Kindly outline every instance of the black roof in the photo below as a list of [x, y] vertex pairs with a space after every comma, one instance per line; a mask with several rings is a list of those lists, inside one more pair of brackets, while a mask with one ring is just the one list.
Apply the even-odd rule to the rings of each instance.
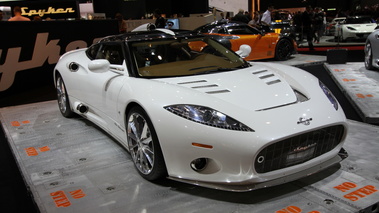
[[249, 26], [248, 24], [241, 22], [236, 21], [220, 20], [222, 21], [217, 21], [210, 23], [206, 24], [195, 29], [194, 31], [199, 32], [203, 31], [204, 29], [208, 29], [218, 27], [227, 27], [225, 28], [236, 26]]
[[128, 32], [123, 34], [115, 35], [108, 36], [101, 39], [99, 42], [120, 42], [139, 41], [143, 41], [159, 39], [166, 39], [164, 38], [171, 39], [189, 37], [200, 37], [201, 35], [193, 31], [185, 30], [176, 30], [158, 29], [154, 29], [156, 30], [146, 31]]

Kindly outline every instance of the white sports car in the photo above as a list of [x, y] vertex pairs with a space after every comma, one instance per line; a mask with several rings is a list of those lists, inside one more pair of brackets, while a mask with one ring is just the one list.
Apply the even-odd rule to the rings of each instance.
[[377, 26], [377, 24], [371, 17], [359, 16], [351, 16], [353, 17], [348, 17], [343, 21], [337, 23], [335, 33], [335, 39], [339, 41], [343, 41], [349, 39], [366, 39], [369, 34], [374, 31], [374, 30]]
[[324, 84], [315, 77], [297, 68], [284, 65], [260, 62], [248, 63], [237, 54], [216, 41], [189, 31], [174, 31], [161, 29], [143, 32], [135, 32], [107, 37], [88, 48], [68, 52], [61, 57], [54, 70], [54, 78], [57, 90], [59, 108], [64, 117], [69, 117], [78, 114], [98, 125], [121, 143], [130, 152], [136, 168], [140, 175], [148, 180], [167, 177], [175, 180], [217, 189], [235, 191], [247, 191], [295, 180], [322, 170], [339, 162], [347, 156], [342, 147], [346, 136], [348, 127], [344, 113], [336, 99]]
[[365, 67], [370, 70], [375, 69], [373, 68], [379, 69], [379, 26], [376, 30], [369, 35], [366, 41], [365, 47], [364, 52], [365, 50]]

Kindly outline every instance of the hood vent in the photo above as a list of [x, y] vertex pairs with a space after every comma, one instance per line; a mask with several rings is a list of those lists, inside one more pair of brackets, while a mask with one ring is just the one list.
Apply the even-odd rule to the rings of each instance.
[[209, 91], [205, 93], [212, 94], [226, 93], [231, 92], [229, 90], [225, 89], [223, 90]]
[[204, 85], [191, 87], [191, 88], [195, 89], [204, 88], [208, 88], [217, 87], [219, 86], [215, 84], [212, 84], [208, 85]]
[[196, 80], [198, 81], [193, 81], [183, 82], [177, 83], [180, 85], [188, 84], [203, 83], [208, 82], [205, 80]]
[[278, 83], [282, 82], [281, 81], [273, 72], [266, 70], [260, 70], [252, 73], [262, 80], [268, 85], [272, 85]]
[[[214, 88], [217, 90], [212, 90], [204, 91], [205, 93], [210, 94], [214, 94], [227, 93], [231, 91], [227, 89], [216, 89], [220, 86], [216, 84], [211, 84], [206, 80], [195, 80], [197, 81], [193, 81], [181, 82], [177, 84], [180, 85], [188, 85], [190, 88], [195, 89], [205, 89]], [[193, 86], [191, 85], [192, 83], [193, 85]]]

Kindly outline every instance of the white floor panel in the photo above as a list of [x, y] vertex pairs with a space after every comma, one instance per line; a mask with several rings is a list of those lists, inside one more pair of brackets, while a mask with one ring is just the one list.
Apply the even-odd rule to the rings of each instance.
[[340, 164], [325, 171], [300, 180], [274, 187], [243, 193], [237, 193], [214, 190], [181, 183], [170, 180], [163, 180], [159, 182], [150, 182], [140, 177], [134, 167], [129, 154], [114, 140], [91, 123], [81, 118], [68, 119], [61, 116], [56, 101], [49, 101], [0, 109], [0, 117], [2, 126], [25, 181], [31, 192], [38, 207], [41, 212], [97, 212], [134, 213], [165, 212], [296, 212], [379, 212], [379, 158], [377, 154], [379, 150], [379, 127], [357, 122], [350, 121], [350, 130], [345, 147], [350, 156]]

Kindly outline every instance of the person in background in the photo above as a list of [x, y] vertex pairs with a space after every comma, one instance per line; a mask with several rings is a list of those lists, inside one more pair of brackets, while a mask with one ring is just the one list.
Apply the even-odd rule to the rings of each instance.
[[42, 21], [42, 18], [41, 17], [37, 15], [38, 16], [34, 16], [33, 19], [33, 21]]
[[253, 14], [252, 20], [250, 20], [248, 24], [253, 27], [260, 29], [260, 16], [258, 11], [255, 11]]
[[165, 28], [166, 24], [166, 20], [165, 19], [162, 15], [161, 11], [158, 9], [157, 8], [154, 12], [154, 16], [156, 19], [155, 24], [156, 28]]
[[247, 18], [250, 22], [252, 19], [252, 15], [247, 11], [245, 11], [244, 14]]
[[236, 21], [246, 23], [250, 22], [249, 21], [248, 17], [244, 14], [244, 10], [240, 9], [238, 13], [232, 18], [232, 21]]
[[311, 6], [307, 6], [305, 11], [302, 13], [302, 17], [303, 33], [306, 36], [308, 44], [309, 50], [313, 51], [315, 50], [312, 42], [313, 38], [313, 31], [312, 27], [313, 15], [313, 10]]
[[314, 11], [313, 25], [314, 35], [314, 41], [315, 43], [319, 43], [323, 33], [323, 26], [324, 14], [321, 8], [317, 7], [316, 7]]
[[125, 33], [127, 30], [127, 24], [125, 19], [124, 21], [123, 15], [121, 13], [117, 13], [115, 16], [115, 19], [118, 20], [119, 30], [120, 33]]
[[221, 17], [219, 21], [224, 22], [228, 21], [229, 20], [225, 18], [225, 15], [222, 11], [220, 14]]
[[15, 6], [13, 10], [14, 16], [7, 21], [31, 21], [30, 19], [21, 15], [22, 12], [20, 7], [19, 6]]
[[298, 44], [302, 42], [304, 37], [303, 36], [302, 16], [302, 13], [303, 12], [299, 11], [295, 13], [293, 17], [293, 23], [295, 27], [295, 31], [298, 35], [298, 39], [297, 42]]
[[231, 20], [232, 18], [229, 11], [228, 13], [227, 11], [225, 19], [226, 17], [227, 20]]
[[262, 29], [266, 32], [269, 32], [270, 30], [271, 23], [272, 19], [272, 15], [271, 14], [273, 10], [274, 12], [274, 7], [273, 5], [269, 5], [267, 10], [263, 13], [261, 20]]

